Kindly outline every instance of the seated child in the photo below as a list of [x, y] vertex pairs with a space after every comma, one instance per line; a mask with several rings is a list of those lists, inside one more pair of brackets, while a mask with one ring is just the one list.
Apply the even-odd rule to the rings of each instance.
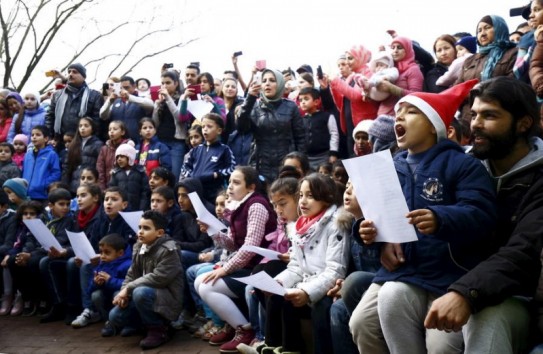
[[18, 134], [14, 137], [13, 142], [14, 151], [12, 158], [13, 162], [17, 165], [20, 170], [22, 170], [24, 158], [26, 154], [28, 145], [28, 137], [24, 134]]
[[311, 87], [306, 87], [301, 90], [298, 96], [301, 109], [305, 114], [303, 118], [306, 130], [306, 153], [309, 160], [311, 169], [316, 170], [321, 163], [326, 162], [333, 162], [338, 157], [339, 139], [339, 133], [336, 121], [332, 113], [318, 109], [321, 105], [321, 98], [319, 90]]
[[117, 186], [122, 189], [127, 193], [129, 210], [146, 210], [149, 204], [149, 181], [144, 167], [134, 163], [137, 151], [134, 147], [129, 144], [121, 144], [116, 151], [116, 166], [113, 170], [109, 184], [110, 187]]
[[[12, 246], [14, 241], [16, 225], [16, 221], [15, 212], [9, 208], [9, 200], [7, 194], [2, 190], [0, 190], [0, 259], [3, 260]], [[14, 298], [13, 285], [10, 272], [8, 268], [2, 266], [0, 274], [0, 278], [2, 278], [2, 287], [3, 291], [2, 302], [0, 309], [0, 316], [4, 316], [9, 314], [11, 310]]]
[[28, 188], [28, 183], [26, 179], [20, 178], [13, 178], [6, 181], [2, 186], [4, 191], [7, 195], [9, 200], [11, 209], [17, 210], [20, 205], [24, 202], [28, 200], [27, 190]]
[[373, 73], [369, 80], [360, 75], [358, 85], [364, 89], [364, 94], [375, 101], [383, 101], [389, 97], [390, 93], [378, 90], [377, 86], [384, 80], [386, 80], [392, 83], [396, 82], [399, 76], [399, 71], [394, 65], [393, 57], [385, 51], [379, 51], [374, 59], [370, 61], [369, 65], [370, 69]]
[[204, 197], [208, 202], [213, 203], [218, 191], [223, 188], [226, 182], [233, 171], [236, 164], [232, 152], [229, 147], [220, 141], [220, 136], [224, 127], [224, 121], [220, 115], [213, 113], [209, 113], [202, 118], [202, 131], [206, 142], [190, 150], [187, 162], [183, 164], [181, 171], [183, 178], [191, 177], [199, 179], [206, 187], [204, 191]]
[[59, 181], [61, 177], [60, 165], [59, 158], [52, 146], [48, 144], [50, 133], [48, 127], [41, 125], [32, 128], [32, 137], [31, 139], [34, 149], [27, 151], [23, 165], [23, 178], [28, 181], [28, 197], [33, 200], [43, 201], [47, 201], [47, 188], [52, 182]]
[[[110, 234], [103, 237], [99, 242], [100, 254], [100, 263], [95, 267], [93, 267], [94, 274], [86, 291], [86, 296], [92, 299], [92, 307], [83, 309], [83, 311], [71, 324], [73, 328], [81, 328], [104, 319], [107, 319], [109, 311], [112, 307], [112, 303], [114, 296], [120, 289], [131, 263], [131, 258], [125, 251], [127, 244], [126, 240], [121, 236], [117, 234]], [[107, 329], [103, 329], [102, 335], [107, 336]]]
[[168, 186], [162, 186], [155, 189], [151, 195], [151, 210], [155, 210], [160, 212], [167, 218], [168, 222], [168, 226], [166, 230], [165, 230], [168, 235], [174, 235], [177, 229], [181, 228], [183, 226], [176, 223], [176, 218], [181, 212], [178, 205], [175, 202], [175, 194], [172, 188]]
[[450, 64], [447, 71], [440, 77], [436, 80], [436, 85], [448, 87], [454, 84], [458, 79], [461, 73], [463, 66], [465, 60], [477, 52], [476, 37], [471, 36], [467, 36], [459, 39], [456, 43], [457, 58]]
[[151, 172], [149, 178], [149, 186], [151, 193], [157, 188], [161, 186], [168, 186], [173, 189], [176, 183], [174, 174], [169, 170], [164, 167], [155, 167]]
[[[417, 241], [399, 244], [387, 243], [381, 245], [381, 260], [388, 260], [377, 272], [373, 282], [352, 314], [349, 326], [360, 352], [405, 352], [405, 345], [409, 342], [410, 352], [462, 352], [463, 338], [461, 331], [425, 329], [424, 322], [428, 310], [435, 299], [446, 293], [449, 286], [485, 258], [485, 252], [497, 219], [495, 191], [491, 179], [480, 161], [466, 154], [460, 146], [446, 138], [447, 128], [458, 108], [478, 80], [470, 80], [437, 94], [417, 92], [401, 98], [395, 108], [396, 112], [395, 131], [399, 147], [406, 150], [394, 156], [394, 164], [405, 199], [410, 210], [406, 217], [416, 233]], [[372, 244], [377, 234], [376, 224], [367, 219], [360, 223], [359, 233], [365, 244]], [[401, 323], [410, 325], [397, 326]]]
[[167, 325], [170, 321], [177, 319], [181, 310], [183, 287], [181, 263], [176, 243], [164, 232], [167, 226], [167, 219], [160, 213], [156, 211], [146, 211], [142, 216], [139, 224], [138, 241], [134, 246], [132, 262], [120, 291], [114, 298], [113, 302], [114, 306], [109, 315], [110, 325], [116, 328], [143, 325], [147, 330], [146, 337], [140, 341], [140, 346], [143, 350], [157, 347], [169, 340]]
[[[66, 231], [75, 229], [74, 219], [70, 214], [71, 193], [67, 189], [57, 188], [50, 193], [48, 197], [51, 219], [46, 223], [47, 227], [59, 242], [62, 248], [58, 250], [54, 248], [48, 250], [42, 249], [43, 255], [39, 265], [42, 278], [49, 292], [49, 298], [53, 306], [51, 312], [40, 320], [40, 323], [46, 323], [65, 319], [67, 307], [73, 307], [77, 305], [70, 302], [67, 296], [68, 289], [66, 279], [67, 260], [73, 256], [73, 252]], [[34, 307], [39, 304], [33, 304]]]
[[0, 185], [4, 183], [7, 180], [13, 178], [17, 178], [21, 176], [21, 171], [15, 163], [13, 162], [12, 157], [15, 151], [13, 146], [6, 142], [2, 142], [4, 143], [0, 143]]

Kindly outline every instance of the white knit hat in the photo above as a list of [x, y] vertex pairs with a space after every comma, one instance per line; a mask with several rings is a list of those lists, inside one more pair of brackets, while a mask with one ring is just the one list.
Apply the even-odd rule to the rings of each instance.
[[124, 156], [128, 157], [130, 166], [133, 166], [136, 156], [137, 152], [135, 148], [131, 145], [126, 143], [125, 144], [121, 144], [116, 150], [115, 156], [116, 158], [119, 156]]

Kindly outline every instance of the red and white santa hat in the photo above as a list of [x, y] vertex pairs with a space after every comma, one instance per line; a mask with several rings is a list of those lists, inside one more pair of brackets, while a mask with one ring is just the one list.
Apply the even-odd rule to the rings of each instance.
[[468, 95], [471, 89], [478, 83], [478, 79], [473, 79], [454, 86], [438, 94], [422, 92], [416, 92], [408, 95], [400, 99], [395, 106], [395, 112], [397, 113], [402, 103], [409, 103], [421, 110], [428, 118], [436, 130], [438, 141], [447, 138], [447, 130], [459, 107]]

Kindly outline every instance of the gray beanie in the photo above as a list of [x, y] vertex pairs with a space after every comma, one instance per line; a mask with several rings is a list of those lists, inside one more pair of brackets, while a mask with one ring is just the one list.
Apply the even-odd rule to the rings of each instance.
[[69, 66], [68, 65], [68, 69], [74, 69], [80, 73], [85, 79], [86, 77], [86, 68], [80, 63], [74, 63]]
[[368, 134], [377, 138], [386, 143], [392, 142], [396, 140], [394, 129], [395, 118], [393, 116], [385, 115], [380, 115], [374, 120], [372, 125], [368, 130]]

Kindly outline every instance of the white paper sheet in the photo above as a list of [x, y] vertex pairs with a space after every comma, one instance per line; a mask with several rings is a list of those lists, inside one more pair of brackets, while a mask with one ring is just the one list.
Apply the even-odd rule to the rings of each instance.
[[284, 296], [286, 292], [285, 288], [265, 272], [261, 271], [246, 277], [238, 278], [232, 278], [246, 284], [267, 292], [278, 295]]
[[82, 260], [83, 264], [88, 264], [92, 258], [96, 257], [97, 255], [92, 246], [90, 242], [84, 232], [73, 232], [66, 230], [70, 243], [74, 252], [76, 256]]
[[142, 214], [143, 216], [143, 211], [123, 212], [121, 210], [120, 214], [128, 225], [131, 227], [136, 234], [137, 235], [139, 231], [139, 224]]
[[188, 195], [195, 210], [197, 215], [197, 219], [208, 226], [207, 232], [209, 236], [213, 235], [224, 229], [227, 229], [227, 226], [222, 223], [222, 222], [209, 212], [200, 199], [196, 192], [192, 192], [188, 194]]
[[199, 100], [188, 100], [187, 103], [187, 109], [198, 121], [202, 121], [203, 116], [210, 112], [213, 108], [213, 104], [209, 102], [203, 100], [197, 99]]
[[250, 245], [243, 245], [240, 249], [240, 250], [244, 250], [256, 253], [270, 260], [279, 260], [278, 256], [282, 253], [273, 250], [267, 249], [261, 247]]
[[59, 251], [63, 249], [56, 238], [46, 226], [41, 219], [30, 219], [28, 220], [23, 220], [24, 223], [37, 240], [42, 246], [45, 250], [49, 251], [53, 247]]
[[406, 201], [401, 188], [390, 151], [386, 150], [377, 153], [349, 159], [342, 160], [353, 185], [354, 191], [365, 218], [373, 221], [377, 230], [377, 236], [375, 241], [380, 242], [402, 243], [406, 242], [417, 241], [417, 236], [413, 225], [409, 224], [406, 215], [409, 211]]

